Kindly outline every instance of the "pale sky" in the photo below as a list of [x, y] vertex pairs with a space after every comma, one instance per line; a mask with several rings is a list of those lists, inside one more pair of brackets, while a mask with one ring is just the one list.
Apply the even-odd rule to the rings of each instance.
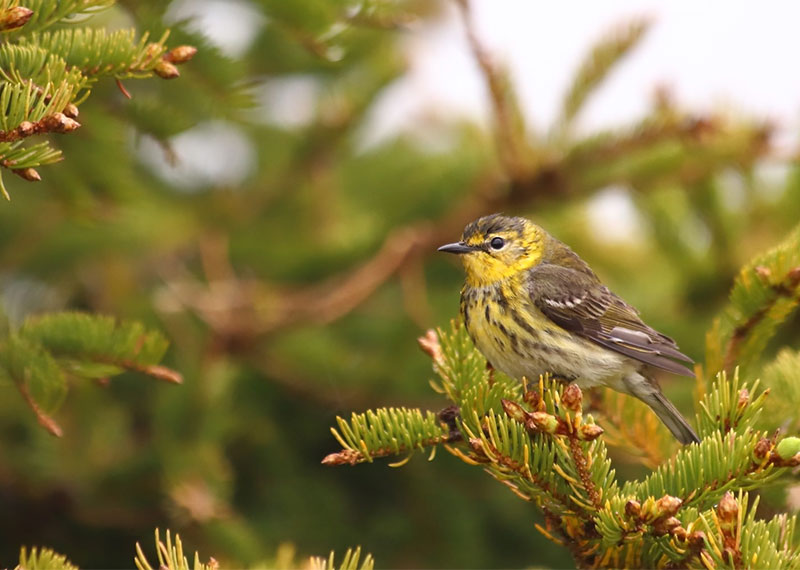
[[[548, 127], [557, 115], [561, 99], [579, 63], [595, 41], [614, 26], [636, 16], [647, 16], [653, 23], [643, 42], [622, 62], [579, 117], [578, 127], [585, 132], [636, 120], [646, 112], [656, 86], [667, 86], [679, 105], [696, 112], [723, 109], [773, 121], [780, 127], [778, 140], [787, 147], [794, 144], [800, 131], [800, 77], [795, 66], [800, 49], [800, 3], [785, 1], [746, 2], [739, 0], [668, 1], [626, 0], [536, 2], [529, 0], [471, 0], [477, 33], [492, 55], [509, 67], [529, 126]], [[447, 3], [439, 21], [411, 27], [404, 40], [410, 64], [409, 73], [390, 86], [374, 106], [363, 134], [366, 145], [403, 131], [417, 132], [433, 118], [466, 117], [488, 124], [490, 109], [484, 85], [465, 40], [465, 35], [455, 4]], [[246, 152], [248, 143], [232, 126], [205, 123], [182, 134], [172, 143], [179, 160], [178, 166], [156, 165], [159, 171], [188, 189], [221, 182], [234, 185], [256, 167], [254, 154]], [[174, 0], [167, 13], [174, 19], [193, 18], [196, 26], [233, 57], [245, 51], [260, 27], [270, 23], [244, 0]], [[308, 76], [269, 80], [262, 89], [259, 119], [290, 127], [311, 120], [318, 87]], [[236, 146], [236, 162], [216, 145], [209, 149], [208, 129], [221, 130]], [[150, 162], [164, 162], [159, 147], [145, 144], [140, 150]], [[625, 203], [613, 197], [606, 210], [620, 211], [621, 219], [629, 219]]]
[[[472, 0], [473, 18], [480, 38], [495, 57], [510, 67], [524, 110], [534, 125], [549, 125], [556, 116], [564, 92], [583, 56], [603, 33], [631, 17], [644, 16], [652, 19], [652, 27], [641, 44], [618, 67], [582, 115], [580, 124], [589, 129], [616, 125], [644, 114], [656, 86], [666, 85], [682, 106], [702, 111], [720, 107], [778, 121], [794, 134], [800, 117], [800, 76], [795, 67], [800, 48], [800, 3], [785, 1], [750, 2], [738, 1], [663, 1], [627, 0], [536, 2], [521, 0]], [[485, 91], [465, 42], [463, 30], [455, 8], [451, 7], [442, 21], [409, 36], [409, 51], [412, 61], [411, 73], [390, 93], [383, 106], [385, 126], [390, 130], [430, 107], [445, 113], [459, 113], [486, 118], [488, 106]]]

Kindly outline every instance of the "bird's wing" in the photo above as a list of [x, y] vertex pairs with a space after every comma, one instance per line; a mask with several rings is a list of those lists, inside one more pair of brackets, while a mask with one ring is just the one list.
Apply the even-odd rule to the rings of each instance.
[[695, 376], [690, 369], [676, 361], [691, 363], [692, 359], [680, 352], [672, 339], [654, 330], [642, 321], [637, 311], [609, 290], [591, 275], [566, 267], [546, 263], [542, 263], [530, 269], [529, 292], [532, 302], [545, 316], [564, 329], [607, 348], [644, 363], [678, 374]]

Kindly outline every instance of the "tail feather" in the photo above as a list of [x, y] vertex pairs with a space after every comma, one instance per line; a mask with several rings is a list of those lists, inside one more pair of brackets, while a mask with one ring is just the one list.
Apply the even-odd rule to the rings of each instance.
[[701, 441], [687, 421], [669, 400], [660, 392], [652, 392], [652, 398], [644, 400], [651, 408], [680, 443], [685, 445], [691, 443], [697, 443]]
[[625, 383], [630, 392], [649, 406], [679, 442], [685, 445], [701, 441], [687, 421], [672, 403], [663, 395], [655, 382], [639, 374], [625, 378]]

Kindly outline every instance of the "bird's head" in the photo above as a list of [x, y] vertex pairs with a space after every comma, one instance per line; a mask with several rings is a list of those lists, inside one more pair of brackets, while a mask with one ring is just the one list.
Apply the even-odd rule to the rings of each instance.
[[522, 217], [508, 217], [498, 214], [493, 214], [469, 223], [464, 230], [461, 241], [441, 246], [438, 251], [460, 254], [466, 271], [467, 283], [471, 286], [486, 286], [505, 279], [536, 265], [542, 259], [547, 235], [543, 229]]

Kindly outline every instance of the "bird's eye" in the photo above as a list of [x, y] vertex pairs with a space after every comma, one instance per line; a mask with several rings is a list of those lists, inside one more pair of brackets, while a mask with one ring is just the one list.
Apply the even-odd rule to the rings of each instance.
[[499, 250], [503, 248], [505, 246], [506, 242], [502, 237], [495, 237], [491, 239], [490, 243], [490, 247], [495, 250]]

